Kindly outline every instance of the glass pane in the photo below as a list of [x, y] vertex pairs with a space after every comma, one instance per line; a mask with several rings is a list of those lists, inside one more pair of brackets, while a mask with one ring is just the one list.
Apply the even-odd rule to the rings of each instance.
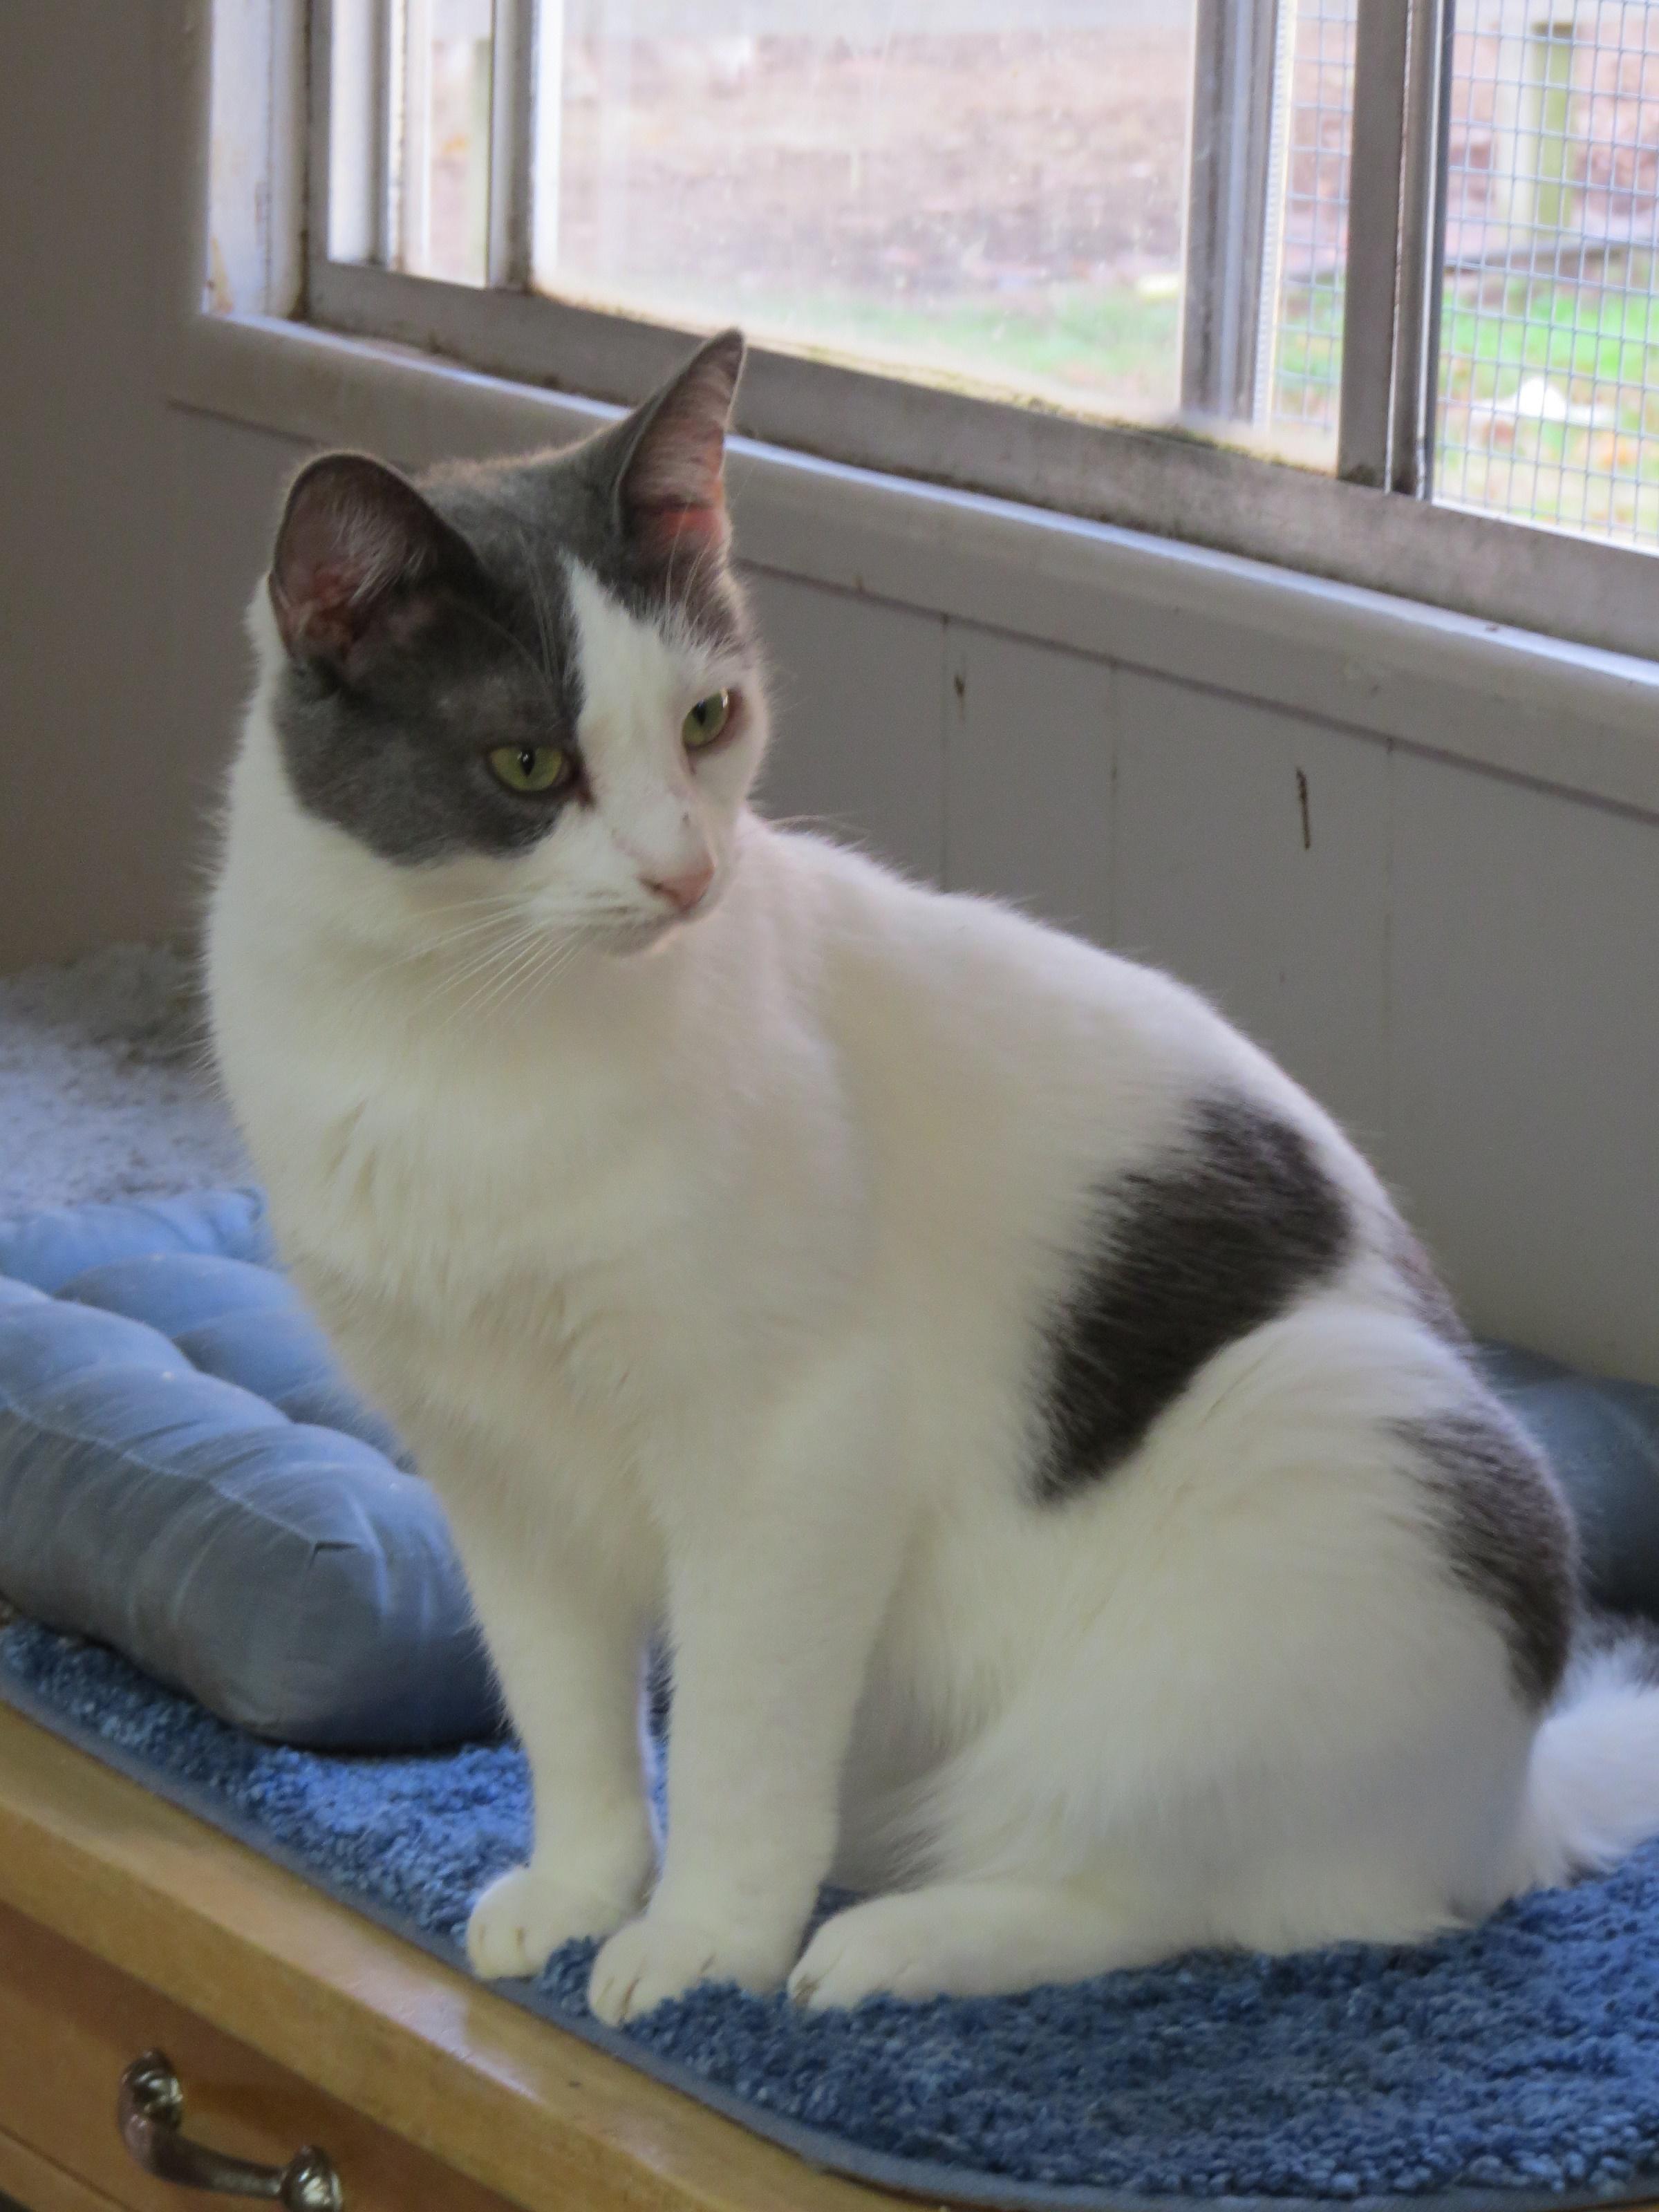
[[1659, 547], [1659, 319], [1653, 290], [1659, 204], [1659, 8], [1638, 0], [1463, 0], [1455, 48], [1439, 372], [1436, 495], [1442, 501], [1604, 538]]
[[395, 154], [394, 199], [398, 208], [399, 265], [410, 273], [480, 286], [487, 278], [492, 64], [493, 0], [403, 0], [401, 35], [393, 39], [401, 68], [400, 137]]
[[1264, 296], [1272, 316], [1272, 349], [1261, 366], [1257, 410], [1285, 443], [1328, 466], [1334, 465], [1345, 284], [1357, 0], [1281, 0], [1272, 167], [1279, 216], [1276, 234], [1270, 221]]
[[1185, 173], [1193, 69], [1193, 0], [565, 0], [556, 250], [538, 239], [539, 278], [562, 296], [701, 325], [735, 319], [772, 343], [877, 364], [923, 380], [1000, 388], [1078, 412], [1167, 419], [1178, 407]]

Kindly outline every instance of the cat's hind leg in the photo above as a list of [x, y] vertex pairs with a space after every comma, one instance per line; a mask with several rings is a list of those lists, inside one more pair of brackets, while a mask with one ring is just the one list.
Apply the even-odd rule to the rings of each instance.
[[915, 2001], [938, 1996], [975, 1996], [1022, 1990], [1041, 1984], [1075, 1982], [1102, 1972], [1152, 1963], [1196, 1940], [1198, 1932], [1071, 1884], [999, 1878], [936, 1882], [915, 1890], [882, 1895], [836, 1914], [819, 1929], [789, 1978], [788, 1991], [797, 2003], [811, 2009], [846, 2008], [874, 1994]]

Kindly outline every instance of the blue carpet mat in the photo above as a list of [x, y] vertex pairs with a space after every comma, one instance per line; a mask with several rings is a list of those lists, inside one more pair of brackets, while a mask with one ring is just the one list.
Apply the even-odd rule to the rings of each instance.
[[[1352, 1947], [1281, 1960], [1212, 1955], [1009, 1999], [869, 2003], [852, 2015], [799, 2015], [785, 2002], [712, 1988], [664, 2007], [624, 2035], [599, 2027], [581, 1998], [592, 1946], [568, 1946], [534, 1984], [497, 1984], [502, 1993], [830, 2169], [937, 2201], [1017, 2208], [1128, 2208], [1192, 2198], [1260, 2205], [1401, 2203], [1445, 2212], [1632, 2202], [1659, 2195], [1659, 1845], [1603, 1881], [1523, 1900], [1479, 1930], [1413, 1950]], [[0, 1696], [51, 1728], [452, 1963], [471, 1899], [485, 1881], [523, 1854], [529, 1793], [520, 1754], [506, 1742], [422, 1755], [356, 1757], [294, 1751], [258, 1741], [157, 1686], [112, 1653], [19, 1622], [0, 1632]]]

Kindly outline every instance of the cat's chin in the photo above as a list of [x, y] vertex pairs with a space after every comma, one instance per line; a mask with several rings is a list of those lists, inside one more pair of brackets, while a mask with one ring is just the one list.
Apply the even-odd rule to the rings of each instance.
[[678, 935], [687, 923], [681, 916], [646, 916], [635, 922], [619, 924], [607, 930], [604, 937], [594, 940], [598, 950], [617, 957], [644, 957], [657, 951]]

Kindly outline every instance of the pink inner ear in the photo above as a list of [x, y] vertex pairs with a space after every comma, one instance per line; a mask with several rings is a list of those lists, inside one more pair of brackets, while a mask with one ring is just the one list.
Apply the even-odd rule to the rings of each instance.
[[681, 552], [700, 554], [708, 550], [724, 550], [731, 532], [723, 499], [719, 495], [717, 480], [716, 497], [713, 502], [641, 503], [632, 507], [633, 518], [639, 549], [649, 559], [663, 562]]
[[338, 657], [360, 640], [392, 586], [415, 580], [434, 564], [441, 526], [417, 492], [388, 469], [364, 456], [325, 456], [297, 478], [280, 532], [270, 576], [270, 597], [281, 633], [290, 651]]
[[338, 651], [349, 644], [361, 626], [364, 609], [373, 598], [386, 561], [384, 547], [375, 548], [373, 532], [364, 528], [362, 518], [335, 500], [318, 496], [307, 501], [291, 517], [282, 538], [271, 575], [272, 601], [284, 640], [291, 650]]
[[723, 551], [730, 536], [723, 484], [725, 440], [740, 349], [718, 340], [713, 350], [707, 349], [659, 398], [647, 421], [623, 478], [622, 504], [639, 550], [647, 560], [661, 562], [683, 552]]
[[362, 578], [360, 569], [326, 563], [292, 575], [288, 589], [274, 572], [271, 579], [272, 594], [280, 629], [289, 648], [337, 651], [349, 646], [357, 629], [353, 606], [362, 590]]

